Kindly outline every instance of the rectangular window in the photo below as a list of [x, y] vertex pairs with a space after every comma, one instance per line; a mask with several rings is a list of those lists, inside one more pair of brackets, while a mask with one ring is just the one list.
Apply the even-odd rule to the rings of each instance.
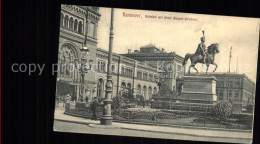
[[128, 68], [126, 68], [126, 76], [128, 76], [129, 78], [130, 74], [130, 69]]
[[156, 75], [154, 75], [154, 81], [157, 82], [158, 82], [158, 76]]
[[153, 81], [153, 74], [149, 74], [149, 81]]
[[233, 86], [233, 82], [231, 81], [229, 81], [229, 87], [232, 88]]
[[228, 94], [230, 99], [232, 96], [232, 90], [231, 91], [230, 89]]
[[88, 23], [88, 36], [94, 38], [95, 28], [95, 24], [91, 22], [92, 23]]
[[146, 80], [148, 80], [147, 73], [144, 73], [143, 75], [143, 79]]
[[223, 81], [219, 81], [219, 87], [224, 87], [224, 82]]
[[143, 72], [139, 71], [137, 73], [137, 78], [142, 79], [142, 73]]
[[239, 98], [239, 92], [240, 91], [236, 90], [234, 96], [237, 98]]
[[238, 88], [240, 87], [240, 81], [236, 81], [235, 83], [235, 87]]
[[125, 69], [123, 65], [121, 68], [121, 75], [125, 75]]
[[223, 90], [219, 90], [219, 100], [223, 100]]
[[181, 65], [177, 65], [177, 71], [180, 72], [181, 72], [181, 67], [182, 69]]

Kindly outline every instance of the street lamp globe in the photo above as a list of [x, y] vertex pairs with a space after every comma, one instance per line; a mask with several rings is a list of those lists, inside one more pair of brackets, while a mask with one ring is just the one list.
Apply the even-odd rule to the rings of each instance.
[[82, 52], [83, 50], [86, 54], [87, 56], [89, 52], [89, 49], [88, 48], [84, 46], [81, 50]]

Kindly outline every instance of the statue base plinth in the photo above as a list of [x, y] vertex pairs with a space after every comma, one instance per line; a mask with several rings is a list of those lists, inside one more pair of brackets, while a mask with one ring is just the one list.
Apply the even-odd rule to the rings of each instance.
[[216, 88], [216, 78], [213, 76], [184, 76], [182, 77], [183, 81], [183, 86], [181, 95], [178, 98], [180, 102], [197, 103], [203, 103], [212, 104], [217, 101]]

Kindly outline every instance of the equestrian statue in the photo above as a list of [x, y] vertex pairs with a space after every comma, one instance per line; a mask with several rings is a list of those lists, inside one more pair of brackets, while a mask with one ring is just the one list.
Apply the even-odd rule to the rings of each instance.
[[196, 64], [199, 63], [206, 64], [207, 66], [206, 75], [208, 71], [208, 69], [210, 64], [215, 65], [215, 69], [212, 71], [215, 72], [217, 68], [217, 64], [214, 61], [215, 54], [220, 53], [218, 43], [211, 44], [206, 50], [205, 39], [204, 31], [202, 31], [203, 35], [203, 37], [201, 37], [201, 43], [199, 43], [198, 47], [195, 53], [193, 54], [186, 53], [188, 54], [186, 54], [182, 65], [185, 67], [189, 58], [191, 61], [191, 66], [190, 64], [188, 72], [190, 75], [190, 71], [191, 67], [195, 69], [198, 75], [198, 71], [195, 67]]

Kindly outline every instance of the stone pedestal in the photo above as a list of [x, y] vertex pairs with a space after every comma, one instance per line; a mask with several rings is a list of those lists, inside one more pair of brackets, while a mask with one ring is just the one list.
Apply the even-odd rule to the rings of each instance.
[[183, 76], [182, 79], [183, 79], [182, 92], [180, 96], [178, 98], [180, 102], [197, 103], [213, 104], [213, 103], [217, 101], [216, 88], [216, 78], [213, 76], [208, 76], [202, 75], [204, 76]]

